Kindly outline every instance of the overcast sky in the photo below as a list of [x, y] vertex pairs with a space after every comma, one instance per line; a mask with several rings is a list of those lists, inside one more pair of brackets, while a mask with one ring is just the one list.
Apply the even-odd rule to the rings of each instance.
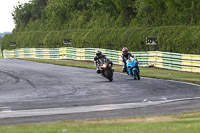
[[15, 7], [18, 3], [18, 2], [22, 3], [26, 3], [30, 1], [28, 0], [0, 0], [0, 33], [7, 32], [12, 32], [12, 31], [15, 26], [14, 21], [12, 17], [11, 13], [14, 9], [14, 5]]

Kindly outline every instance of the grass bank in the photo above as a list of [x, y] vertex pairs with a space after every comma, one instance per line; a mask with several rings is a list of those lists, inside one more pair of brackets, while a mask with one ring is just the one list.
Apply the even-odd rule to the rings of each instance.
[[[141, 76], [156, 78], [172, 80], [181, 81], [189, 82], [193, 83], [200, 84], [200, 73], [195, 73], [185, 72], [170, 70], [156, 68], [148, 67], [140, 67], [141, 72]], [[69, 66], [80, 67], [84, 68], [95, 69], [93, 62], [89, 61], [85, 61], [67, 60], [56, 60], [38, 59], [24, 59], [26, 60], [39, 62], [44, 63], [49, 63], [59, 65]], [[115, 72], [122, 72], [122, 66], [118, 65], [114, 65]]]
[[56, 122], [46, 123], [33, 124], [19, 125], [12, 125], [0, 126], [0, 132], [3, 133], [199, 133], [200, 129], [200, 112], [192, 112], [190, 113], [184, 113], [173, 115], [152, 116], [142, 117], [117, 118], [113, 119], [98, 119], [90, 120], [68, 121]]

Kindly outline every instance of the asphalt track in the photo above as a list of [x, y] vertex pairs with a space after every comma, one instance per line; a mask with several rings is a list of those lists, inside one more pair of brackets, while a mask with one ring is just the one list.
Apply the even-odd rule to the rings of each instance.
[[69, 120], [90, 119], [97, 118], [118, 117], [142, 115], [148, 115], [167, 114], [178, 113], [188, 111], [200, 110], [200, 85], [193, 84], [189, 83], [157, 79], [142, 77], [141, 80], [134, 80], [130, 77], [124, 74], [114, 73], [114, 81], [110, 82], [106, 79], [95, 73], [95, 70], [89, 69], [70, 67], [39, 63], [28, 61], [13, 59], [0, 59], [0, 125], [7, 124], [15, 124], [39, 122], [43, 122], [63, 120]]

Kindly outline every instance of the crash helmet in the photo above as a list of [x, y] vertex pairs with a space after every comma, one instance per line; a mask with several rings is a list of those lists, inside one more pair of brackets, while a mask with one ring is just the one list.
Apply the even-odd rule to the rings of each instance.
[[123, 54], [125, 54], [125, 56], [128, 52], [128, 48], [124, 47], [122, 50]]
[[103, 53], [99, 50], [98, 51], [97, 49], [96, 56], [100, 57], [102, 54]]

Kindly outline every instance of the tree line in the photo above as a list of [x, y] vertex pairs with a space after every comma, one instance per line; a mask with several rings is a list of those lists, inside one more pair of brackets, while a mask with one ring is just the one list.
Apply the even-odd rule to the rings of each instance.
[[199, 25], [200, 19], [200, 4], [199, 0], [58, 0], [32, 0], [28, 3], [16, 5], [12, 13], [16, 26], [15, 31], [45, 30], [55, 30], [78, 29], [107, 28], [113, 28], [149, 26], [153, 27], [164, 26], [169, 26], [186, 25], [195, 26]]

